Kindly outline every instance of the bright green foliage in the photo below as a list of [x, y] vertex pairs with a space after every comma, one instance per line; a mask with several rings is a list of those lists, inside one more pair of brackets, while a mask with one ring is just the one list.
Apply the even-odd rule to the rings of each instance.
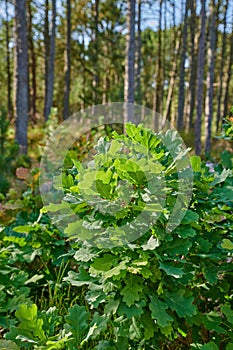
[[86, 311], [85, 306], [74, 305], [73, 307], [69, 309], [69, 313], [68, 314], [65, 318], [66, 322], [70, 325], [70, 329], [72, 333], [73, 337], [73, 341], [72, 339], [73, 344], [77, 346], [80, 345], [82, 339], [88, 328], [88, 320], [90, 316], [90, 314]]
[[230, 112], [228, 116], [226, 116], [226, 117], [223, 124], [223, 130], [221, 138], [225, 138], [223, 139], [232, 141], [233, 139], [233, 105], [230, 110]]
[[[75, 275], [70, 273], [66, 280], [75, 286], [84, 283], [89, 287], [85, 297], [91, 308], [103, 308], [103, 313], [108, 315], [110, 323], [117, 325], [112, 335], [114, 342], [118, 336], [125, 337], [129, 335], [131, 344], [137, 344], [144, 338], [144, 344], [160, 347], [168, 339], [176, 340], [179, 334], [185, 337], [191, 332], [197, 344], [203, 341], [199, 332], [200, 324], [208, 332], [215, 332], [217, 346], [222, 342], [227, 344], [227, 337], [232, 325], [222, 320], [220, 312], [215, 312], [215, 304], [224, 305], [231, 281], [231, 265], [228, 261], [230, 257], [233, 225], [231, 212], [233, 207], [232, 196], [228, 195], [233, 185], [231, 171], [220, 167], [213, 175], [197, 156], [192, 156], [191, 161], [194, 173], [194, 187], [192, 201], [180, 225], [170, 234], [165, 232], [167, 214], [171, 212], [174, 201], [171, 190], [177, 189], [175, 182], [177, 165], [164, 148], [159, 138], [142, 128], [128, 125], [126, 129], [129, 138], [115, 134], [112, 142], [102, 138], [96, 148], [95, 161], [97, 165], [106, 164], [98, 171], [79, 168], [80, 173], [77, 177], [76, 194], [71, 191], [70, 195], [79, 196], [79, 180], [81, 184], [80, 193], [84, 191], [86, 196], [96, 194], [104, 204], [104, 210], [93, 201], [93, 207], [89, 207], [87, 213], [91, 213], [91, 225], [87, 223], [89, 214], [84, 217], [86, 221], [82, 224], [85, 229], [92, 227], [97, 232], [99, 228], [115, 226], [115, 230], [111, 231], [111, 239], [116, 239], [123, 233], [119, 230], [122, 221], [132, 218], [134, 211], [150, 211], [150, 201], [153, 196], [163, 192], [163, 186], [156, 193], [154, 185], [148, 186], [152, 173], [146, 172], [147, 166], [154, 170], [154, 174], [164, 172], [166, 181], [166, 202], [163, 202], [163, 209], [158, 206], [158, 200], [153, 206], [152, 212], [160, 211], [162, 213], [155, 223], [145, 235], [132, 242], [112, 249], [101, 247], [92, 249], [83, 239], [84, 235], [80, 234], [80, 230], [84, 232], [79, 223], [76, 239], [81, 248], [74, 254], [79, 263], [80, 273]], [[123, 198], [127, 204], [119, 212], [110, 201]], [[160, 168], [154, 163], [144, 162], [143, 156], [150, 153], [150, 157], [160, 161]], [[117, 179], [125, 180], [132, 185], [127, 188], [117, 188]], [[122, 145], [128, 149], [125, 155], [118, 157], [119, 150]], [[137, 162], [131, 159], [141, 152]], [[182, 156], [177, 154], [177, 162], [181, 162]], [[87, 230], [86, 239], [93, 238]], [[226, 307], [224, 316], [229, 318]], [[129, 191], [131, 195], [130, 206], [126, 202], [130, 200]], [[206, 346], [213, 346], [206, 340]], [[88, 184], [83, 180], [86, 175]], [[150, 191], [143, 191], [146, 187]], [[136, 188], [136, 193], [131, 189]], [[119, 324], [124, 324], [123, 329]], [[201, 292], [202, 298], [198, 298]], [[100, 207], [103, 212], [99, 213]], [[85, 276], [82, 281], [81, 275]]]
[[135, 304], [135, 302], [140, 300], [140, 295], [143, 289], [142, 282], [140, 278], [136, 276], [132, 275], [130, 275], [128, 279], [126, 281], [126, 286], [124, 287], [123, 288], [120, 293], [123, 297], [123, 301], [127, 304], [125, 305], [129, 306], [129, 307]]
[[34, 304], [31, 305], [21, 304], [15, 314], [15, 315], [19, 321], [19, 327], [12, 327], [9, 333], [6, 334], [6, 339], [13, 340], [17, 339], [23, 342], [31, 342], [35, 344], [39, 341], [44, 341], [46, 338], [45, 333], [43, 329], [43, 319], [39, 318], [37, 314], [37, 306]]
[[173, 319], [166, 311], [168, 309], [168, 305], [165, 303], [159, 300], [157, 296], [155, 295], [153, 295], [150, 302], [149, 307], [151, 311], [151, 315], [153, 319], [155, 319], [159, 326], [164, 327], [170, 324], [168, 323], [174, 320]]
[[[216, 349], [231, 350], [233, 342], [232, 280], [233, 204], [233, 176], [231, 167], [226, 168], [223, 163], [216, 165], [214, 174], [196, 155], [190, 159], [194, 173], [193, 196], [182, 221], [172, 232], [167, 232], [166, 227], [178, 194], [182, 195], [182, 189], [177, 186], [177, 166], [182, 164], [182, 150], [176, 137], [171, 132], [166, 135], [170, 143], [178, 144], [177, 155], [171, 155], [164, 145], [160, 137], [140, 126], [127, 125], [128, 136], [113, 134], [113, 139], [101, 138], [97, 144], [93, 162], [85, 167], [75, 160], [71, 169], [64, 169], [65, 198], [63, 203], [43, 208], [39, 222], [37, 217], [19, 216], [15, 224], [1, 232], [0, 269], [0, 325], [4, 330], [4, 337], [14, 342], [22, 349], [84, 349], [119, 349], [123, 350], [138, 349]], [[51, 225], [45, 213], [50, 210], [59, 220], [69, 206], [78, 217], [77, 221], [67, 224], [68, 239]], [[133, 223], [143, 210], [145, 214], [144, 220], [153, 217], [152, 222], [142, 234], [133, 239], [133, 235], [129, 238], [123, 228], [126, 223]], [[106, 242], [118, 242], [111, 248]], [[43, 293], [47, 294], [48, 302], [43, 301]], [[145, 229], [138, 223], [138, 231]], [[162, 181], [156, 181], [160, 175]]]

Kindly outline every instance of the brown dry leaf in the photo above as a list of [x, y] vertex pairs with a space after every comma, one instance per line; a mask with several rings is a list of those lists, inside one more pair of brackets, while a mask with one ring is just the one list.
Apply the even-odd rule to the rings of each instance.
[[19, 179], [25, 180], [28, 179], [29, 173], [29, 169], [22, 167], [20, 167], [16, 169], [16, 177]]

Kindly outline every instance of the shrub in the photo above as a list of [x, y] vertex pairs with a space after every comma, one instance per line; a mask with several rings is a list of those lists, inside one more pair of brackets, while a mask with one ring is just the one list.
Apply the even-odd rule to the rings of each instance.
[[[0, 250], [0, 272], [6, 281], [1, 288], [0, 297], [8, 315], [0, 319], [0, 325], [9, 330], [5, 335], [4, 346], [11, 346], [13, 341], [22, 349], [110, 349], [165, 349], [232, 349], [233, 343], [232, 276], [233, 226], [233, 178], [232, 169], [226, 169], [223, 164], [217, 165], [212, 173], [197, 155], [190, 158], [193, 174], [193, 189], [190, 203], [188, 189], [182, 181], [183, 175], [192, 177], [180, 137], [173, 131], [158, 135], [143, 127], [128, 124], [126, 130], [128, 135], [120, 135], [113, 131], [112, 138], [100, 138], [91, 161], [78, 162], [73, 151], [67, 157], [63, 171], [63, 189], [65, 193], [64, 202], [57, 204], [51, 204], [42, 209], [40, 220], [13, 228], [16, 234], [9, 233], [10, 246]], [[58, 267], [59, 275], [54, 293], [54, 304], [41, 306], [42, 310], [28, 299], [38, 288], [38, 295], [44, 286], [37, 283], [37, 277], [42, 281], [54, 281], [53, 273]], [[46, 211], [67, 223], [66, 231], [67, 240], [49, 223]], [[20, 266], [24, 270], [27, 258], [40, 271], [40, 275], [30, 276], [30, 268], [20, 273]], [[56, 303], [63, 275], [63, 283], [70, 286]], [[14, 285], [11, 293], [16, 295], [11, 303], [7, 289], [12, 280]], [[66, 217], [68, 206], [77, 219], [69, 223], [71, 216]], [[61, 267], [63, 259], [67, 261], [65, 270]], [[38, 260], [34, 259], [33, 250], [36, 249]], [[70, 304], [68, 310], [58, 307]], [[35, 282], [30, 292], [27, 286]], [[69, 167], [73, 157], [73, 167]], [[14, 271], [10, 269], [10, 264], [14, 266]], [[15, 309], [15, 319], [11, 316]], [[71, 287], [72, 293], [67, 292]]]
[[[233, 344], [233, 312], [231, 308], [232, 296], [232, 238], [233, 180], [232, 171], [220, 167], [213, 174], [201, 161], [199, 157], [193, 155], [191, 162], [194, 173], [194, 180], [192, 200], [180, 225], [170, 233], [165, 229], [175, 204], [177, 194], [183, 195], [177, 185], [179, 174], [179, 165], [185, 153], [179, 145], [179, 138], [171, 130], [166, 134], [179, 152], [175, 157], [165, 148], [162, 137], [140, 126], [127, 125], [127, 137], [113, 132], [113, 140], [103, 138], [99, 141], [92, 161], [86, 167], [76, 162], [71, 172], [67, 171], [63, 178], [66, 195], [64, 201], [69, 203], [79, 220], [69, 224], [65, 231], [75, 242], [76, 251], [74, 257], [78, 265], [78, 272], [71, 270], [65, 280], [76, 286], [85, 286], [85, 297], [90, 309], [108, 317], [109, 332], [95, 349], [110, 348], [114, 343], [116, 348], [129, 349], [197, 348], [201, 349], [230, 348]], [[149, 219], [148, 211], [153, 212], [154, 222], [145, 230], [143, 226]], [[135, 231], [121, 229], [135, 224], [139, 232], [135, 237]], [[50, 205], [47, 210], [56, 211], [56, 205]], [[144, 221], [134, 219], [145, 213]], [[63, 205], [59, 205], [57, 209], [61, 215]], [[120, 205], [120, 210], [114, 207], [116, 203]], [[117, 242], [116, 246], [111, 246], [111, 242]], [[130, 188], [132, 195], [128, 195]]]

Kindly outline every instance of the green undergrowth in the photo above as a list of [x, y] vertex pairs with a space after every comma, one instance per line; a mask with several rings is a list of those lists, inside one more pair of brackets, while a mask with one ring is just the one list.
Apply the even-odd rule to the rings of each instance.
[[[4, 215], [9, 215], [7, 210], [13, 210], [16, 214], [14, 220], [5, 219], [5, 225], [1, 225], [0, 240], [0, 349], [94, 349], [98, 350], [117, 349], [174, 349], [233, 350], [233, 319], [232, 294], [233, 276], [232, 266], [233, 238], [233, 187], [232, 154], [228, 153], [222, 156], [222, 161], [210, 168], [195, 155], [190, 158], [193, 175], [193, 189], [190, 203], [185, 196], [187, 189], [178, 186], [179, 177], [178, 170], [182, 165], [187, 173], [186, 162], [182, 162], [185, 152], [176, 133], [168, 130], [166, 138], [176, 150], [175, 155], [168, 151], [164, 144], [165, 139], [142, 127], [129, 124], [126, 129], [126, 135], [120, 135], [114, 132], [111, 137], [102, 137], [98, 141], [92, 161], [84, 165], [76, 159], [74, 150], [68, 154], [63, 171], [64, 201], [59, 204], [51, 204], [41, 209], [40, 199], [36, 197], [36, 190], [26, 192], [17, 203], [18, 207], [13, 209], [8, 202]], [[167, 230], [178, 195], [183, 198], [184, 213], [177, 216], [183, 221], [171, 231]], [[68, 223], [63, 234], [51, 223], [50, 216], [60, 218], [75, 212], [76, 220]], [[127, 225], [138, 225], [138, 235], [134, 236], [135, 231], [126, 230]], [[145, 224], [152, 216], [152, 221], [145, 230]], [[135, 223], [137, 216], [142, 219]], [[71, 209], [67, 214], [67, 205]], [[182, 212], [181, 205], [178, 212]]]

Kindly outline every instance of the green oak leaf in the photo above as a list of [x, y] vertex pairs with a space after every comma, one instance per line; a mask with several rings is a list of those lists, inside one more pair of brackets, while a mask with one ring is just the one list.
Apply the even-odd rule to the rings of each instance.
[[217, 184], [224, 182], [228, 176], [230, 176], [232, 173], [233, 172], [229, 169], [223, 169], [222, 173], [220, 174], [216, 174], [214, 179], [212, 183], [209, 185], [214, 186]]
[[175, 267], [168, 263], [160, 263], [160, 268], [164, 270], [165, 271], [167, 275], [173, 276], [175, 278], [181, 278], [184, 274], [183, 270], [180, 268], [179, 267]]
[[145, 251], [149, 250], [153, 250], [159, 246], [160, 245], [158, 239], [154, 238], [156, 237], [151, 236], [147, 242], [146, 244], [142, 245], [142, 249]]
[[105, 304], [104, 313], [108, 316], [112, 314], [115, 315], [119, 306], [120, 302], [119, 300], [109, 299], [111, 300], [107, 303], [109, 304]]
[[233, 250], [233, 243], [228, 239], [223, 239], [221, 246], [223, 248], [229, 250]]
[[190, 316], [194, 315], [196, 313], [196, 309], [195, 305], [193, 305], [194, 298], [187, 293], [186, 292], [186, 295], [184, 290], [178, 289], [180, 290], [165, 293], [165, 301], [170, 308], [177, 313], [179, 317], [183, 317]]
[[116, 263], [117, 263], [118, 259], [117, 257], [111, 254], [107, 253], [102, 256], [104, 257], [94, 259], [94, 261], [92, 265], [91, 265], [94, 269], [102, 271], [106, 271], [110, 270], [112, 266]]
[[120, 275], [122, 271], [127, 269], [127, 260], [123, 260], [125, 261], [122, 261], [115, 267], [110, 270], [108, 270], [108, 271], [104, 273], [104, 277], [105, 281], [106, 279]]
[[149, 311], [145, 311], [142, 316], [140, 320], [144, 328], [144, 336], [145, 340], [151, 339], [156, 331], [156, 325], [154, 320], [152, 319]]
[[126, 282], [126, 286], [122, 289], [120, 293], [123, 297], [123, 301], [129, 306], [135, 305], [134, 304], [135, 302], [140, 300], [140, 295], [143, 289], [142, 282], [141, 284], [141, 279], [136, 276], [132, 275], [130, 275], [130, 277], [124, 282]]
[[214, 330], [216, 332], [220, 334], [224, 334], [225, 332], [224, 328], [219, 325], [222, 323], [222, 320], [220, 316], [215, 312], [210, 312], [207, 314], [203, 315], [202, 322], [206, 329], [210, 330], [210, 331]]
[[152, 295], [151, 297], [151, 301], [149, 305], [150, 311], [151, 309], [151, 314], [152, 318], [156, 319], [157, 322], [159, 326], [163, 327], [168, 325], [173, 319], [166, 311], [168, 309], [168, 305], [160, 300], [158, 298], [156, 295]]
[[97, 179], [96, 182], [96, 189], [99, 195], [103, 198], [108, 198], [106, 199], [110, 198], [111, 192], [112, 187], [111, 186], [110, 184], [105, 183], [101, 180]]
[[233, 324], [233, 311], [230, 306], [231, 305], [225, 304], [222, 307], [221, 305], [221, 310], [226, 317], [228, 321], [229, 322]]
[[43, 323], [42, 319], [38, 318], [37, 313], [37, 305], [35, 304], [29, 305], [25, 304], [21, 304], [15, 314], [15, 316], [19, 319], [20, 323], [20, 324], [19, 328], [23, 330], [31, 332], [34, 336], [40, 338], [38, 339], [44, 340], [46, 339], [44, 331], [42, 327]]
[[[54, 204], [52, 203], [48, 205], [43, 207], [40, 211], [41, 213], [54, 212], [55, 212], [66, 209], [65, 210], [69, 209], [70, 211], [70, 207], [68, 203], [64, 201], [60, 202], [62, 203]], [[22, 228], [26, 226], [21, 226]], [[27, 232], [29, 231], [25, 231], [23, 232]], [[26, 227], [25, 230], [27, 230]], [[17, 227], [15, 228], [17, 229]], [[17, 232], [19, 231], [15, 231]], [[20, 232], [22, 232], [21, 230]]]
[[88, 311], [87, 313], [85, 306], [79, 306], [77, 303], [70, 308], [68, 309], [68, 313], [65, 317], [66, 322], [70, 325], [72, 334], [74, 338], [76, 346], [80, 344], [82, 339], [86, 334], [88, 330], [88, 321], [90, 317], [90, 315]]
[[191, 227], [187, 226], [182, 226], [178, 228], [177, 228], [175, 232], [181, 237], [184, 238], [190, 237], [194, 237], [196, 235], [196, 231]]
[[140, 327], [135, 317], [132, 317], [132, 322], [129, 329], [129, 338], [132, 340], [136, 339], [140, 339], [141, 337], [141, 332]]
[[79, 248], [76, 252], [74, 256], [74, 259], [78, 261], [87, 262], [93, 259], [96, 255], [95, 253], [92, 253], [92, 248], [90, 247], [82, 247], [84, 248]]
[[83, 342], [87, 342], [90, 339], [94, 339], [102, 332], [106, 330], [107, 326], [107, 320], [105, 316], [101, 316], [97, 313], [95, 313], [90, 324], [90, 327], [85, 339], [84, 338]]
[[195, 172], [200, 172], [201, 170], [201, 158], [198, 156], [194, 155], [190, 157], [190, 160], [192, 168]]
[[143, 314], [144, 310], [143, 308], [146, 304], [145, 300], [141, 299], [140, 301], [136, 302], [135, 302], [133, 306], [127, 306], [125, 302], [121, 302], [117, 311], [117, 314], [121, 316], [126, 315], [126, 316], [128, 319], [134, 317], [139, 317]]
[[208, 343], [207, 343], [203, 345], [202, 345], [200, 349], [203, 350], [217, 350], [220, 348], [212, 341]]

